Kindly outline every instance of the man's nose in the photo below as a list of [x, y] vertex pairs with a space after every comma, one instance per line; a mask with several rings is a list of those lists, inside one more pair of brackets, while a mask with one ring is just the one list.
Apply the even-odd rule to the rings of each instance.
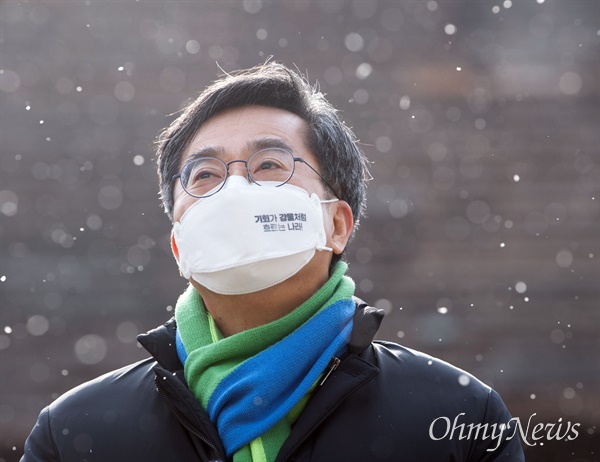
[[247, 165], [245, 161], [241, 160], [236, 160], [228, 163], [228, 172], [231, 177], [233, 175], [245, 177], [249, 182], [248, 173], [246, 165]]

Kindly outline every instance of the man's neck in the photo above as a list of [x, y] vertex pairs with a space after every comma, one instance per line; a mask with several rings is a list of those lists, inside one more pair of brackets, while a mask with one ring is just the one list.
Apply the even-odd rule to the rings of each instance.
[[190, 281], [202, 298], [206, 308], [215, 321], [221, 333], [226, 337], [272, 322], [285, 316], [301, 305], [320, 289], [330, 277], [327, 271], [318, 278], [314, 278], [314, 273], [311, 278], [305, 278], [303, 273], [311, 268], [305, 267], [299, 273], [285, 281], [274, 286], [257, 292], [239, 295], [223, 295], [210, 291], [193, 280]]

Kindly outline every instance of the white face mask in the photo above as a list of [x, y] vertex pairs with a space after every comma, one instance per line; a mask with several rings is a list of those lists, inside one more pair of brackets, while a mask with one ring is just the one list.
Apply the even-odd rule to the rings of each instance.
[[235, 175], [229, 177], [223, 189], [209, 197], [200, 199], [190, 207], [174, 225], [174, 237], [179, 253], [179, 265], [182, 275], [187, 279], [192, 278], [205, 287], [216, 293], [230, 295], [251, 293], [273, 286], [293, 276], [311, 260], [317, 250], [333, 251], [327, 246], [321, 203], [335, 202], [339, 199], [321, 201], [316, 194], [309, 195], [304, 189], [288, 184], [277, 187], [250, 183], [243, 177]]

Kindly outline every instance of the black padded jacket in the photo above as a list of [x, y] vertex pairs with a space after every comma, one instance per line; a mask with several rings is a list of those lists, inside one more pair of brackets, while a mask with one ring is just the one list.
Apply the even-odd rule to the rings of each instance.
[[[499, 431], [511, 418], [503, 402], [496, 392], [467, 373], [445, 362], [393, 343], [372, 340], [383, 317], [383, 312], [357, 301], [352, 337], [346, 354], [338, 361], [334, 358], [280, 451], [276, 461], [364, 462], [377, 461], [401, 462], [482, 461], [524, 461], [520, 440], [514, 431]], [[106, 374], [71, 390], [43, 409], [27, 441], [21, 462], [41, 462], [222, 461], [228, 460], [216, 429], [197, 400], [187, 388], [175, 346], [175, 320], [171, 320], [164, 325], [138, 337], [138, 341], [151, 353], [151, 358]], [[289, 367], [294, 367], [294, 358], [290, 358]]]

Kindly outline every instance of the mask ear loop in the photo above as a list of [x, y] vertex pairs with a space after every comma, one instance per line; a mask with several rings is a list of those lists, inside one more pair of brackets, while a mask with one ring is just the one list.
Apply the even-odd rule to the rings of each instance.
[[[322, 204], [338, 202], [340, 199], [335, 198], [335, 199], [324, 200], [320, 200], [321, 205]], [[316, 250], [324, 251], [322, 250], [334, 252], [333, 251], [333, 249], [329, 247], [325, 246], [319, 246], [315, 248], [317, 249]]]
[[318, 246], [317, 245], [316, 250], [323, 251], [329, 251], [333, 252], [333, 249], [329, 247], [325, 246]]

